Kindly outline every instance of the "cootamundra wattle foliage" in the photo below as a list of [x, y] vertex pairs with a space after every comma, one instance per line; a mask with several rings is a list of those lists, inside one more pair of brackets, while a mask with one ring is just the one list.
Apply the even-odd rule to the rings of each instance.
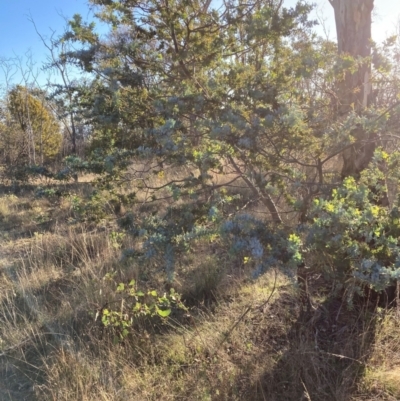
[[[91, 170], [99, 175], [97, 198], [102, 190], [123, 201], [134, 202], [139, 191], [146, 194], [145, 200], [152, 211], [145, 214], [130, 212], [120, 219], [122, 227], [138, 238], [138, 248], [125, 251], [138, 263], [151, 263], [164, 269], [172, 277], [182, 253], [189, 252], [196, 241], [204, 240], [226, 244], [232, 255], [253, 260], [256, 276], [272, 266], [280, 266], [292, 274], [302, 258], [303, 244], [311, 225], [314, 233], [320, 217], [309, 210], [314, 198], [329, 199], [334, 188], [342, 185], [334, 161], [356, 141], [371, 139], [357, 137], [357, 127], [367, 127], [366, 133], [378, 130], [381, 135], [392, 135], [394, 107], [389, 114], [383, 110], [388, 104], [359, 115], [354, 112], [340, 117], [335, 108], [338, 83], [345, 72], [355, 68], [358, 61], [346, 56], [337, 57], [335, 44], [317, 37], [312, 31], [314, 23], [307, 17], [312, 7], [300, 1], [294, 8], [285, 8], [280, 1], [264, 0], [252, 2], [232, 1], [221, 3], [181, 0], [124, 0], [91, 0], [99, 19], [111, 27], [104, 38], [95, 33], [93, 24], [85, 24], [77, 14], [70, 23], [70, 31], [61, 39], [81, 43], [81, 49], [60, 55], [95, 76], [83, 99], [93, 128], [91, 155], [84, 161], [72, 156], [68, 161], [71, 168]], [[247, 187], [247, 197], [232, 210], [237, 198], [229, 187], [239, 183]], [[154, 176], [163, 177], [169, 168], [180, 170], [180, 176], [157, 185], [151, 183]], [[263, 205], [266, 217], [261, 219], [245, 209], [256, 202]], [[358, 272], [365, 264], [360, 263], [347, 269], [346, 279], [360, 279]], [[117, 187], [136, 182], [135, 194], [122, 196]], [[170, 201], [167, 211], [158, 206], [161, 198]], [[358, 192], [359, 187], [349, 188], [346, 180], [345, 190]], [[134, 168], [141, 162], [146, 162], [147, 168]], [[302, 222], [298, 228], [295, 224], [300, 214]], [[216, 181], [215, 176], [225, 176], [224, 180]], [[86, 219], [91, 208], [88, 204], [85, 213]], [[372, 286], [373, 281], [361, 278]]]

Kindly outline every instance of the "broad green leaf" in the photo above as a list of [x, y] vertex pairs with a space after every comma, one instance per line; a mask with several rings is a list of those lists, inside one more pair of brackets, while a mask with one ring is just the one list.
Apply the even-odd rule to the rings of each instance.
[[171, 309], [161, 310], [162, 309], [157, 309], [157, 313], [162, 317], [168, 317], [170, 315], [171, 311]]

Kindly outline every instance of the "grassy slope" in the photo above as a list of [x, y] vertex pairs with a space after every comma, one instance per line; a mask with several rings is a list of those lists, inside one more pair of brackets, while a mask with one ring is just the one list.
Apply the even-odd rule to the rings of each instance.
[[[308, 276], [308, 293], [294, 286], [278, 273], [272, 272], [255, 281], [251, 279], [247, 266], [234, 266], [222, 250], [210, 254], [206, 243], [199, 247], [198, 254], [183, 262], [174, 284], [192, 306], [189, 314], [173, 315], [168, 322], [142, 322], [123, 343], [114, 346], [112, 333], [95, 320], [95, 311], [114, 298], [114, 287], [103, 279], [107, 272], [117, 271], [117, 279], [124, 280], [134, 278], [140, 282], [144, 272], [120, 261], [120, 251], [110, 235], [116, 228], [112, 222], [97, 228], [68, 223], [73, 214], [68, 199], [52, 202], [34, 199], [31, 189], [17, 196], [3, 195], [0, 199], [0, 355], [0, 400], [216, 400], [269, 400], [400, 400], [400, 323], [394, 311], [371, 310], [358, 306], [350, 311], [338, 300], [329, 300], [320, 276], [310, 272]], [[164, 277], [153, 275], [146, 285], [163, 291]], [[73, 189], [78, 192], [88, 191], [85, 185]]]

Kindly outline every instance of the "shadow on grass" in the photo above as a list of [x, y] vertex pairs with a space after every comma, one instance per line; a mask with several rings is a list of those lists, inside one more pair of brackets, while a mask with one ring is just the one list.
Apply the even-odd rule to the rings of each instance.
[[10, 185], [0, 184], [0, 195], [11, 194], [19, 195], [23, 195], [32, 193], [39, 187], [43, 187], [53, 189], [58, 189], [61, 191], [79, 191], [88, 190], [93, 186], [88, 182], [68, 182], [64, 183], [52, 183], [34, 184], [30, 184]]
[[[2, 320], [9, 323], [9, 328], [16, 330], [16, 336], [12, 339], [12, 343], [0, 351], [0, 401], [6, 400], [19, 401], [38, 401], [43, 399], [43, 393], [49, 393], [48, 386], [49, 370], [53, 367], [54, 358], [61, 353], [70, 351], [77, 352], [83, 344], [87, 352], [92, 338], [86, 334], [92, 329], [96, 331], [100, 328], [93, 321], [88, 314], [81, 311], [76, 311], [71, 315], [61, 317], [51, 316], [42, 323], [42, 317], [38, 310], [30, 308], [26, 299], [16, 296], [12, 301], [13, 309], [6, 305], [7, 300], [2, 300]], [[47, 301], [54, 303], [53, 307], [57, 308], [55, 293], [52, 298], [47, 293]], [[11, 316], [6, 316], [5, 311], [9, 311]], [[47, 305], [41, 305], [45, 310]]]
[[38, 332], [29, 336], [19, 343], [0, 353], [0, 401], [39, 401], [36, 395], [35, 387], [44, 384], [44, 368], [43, 363], [44, 359], [55, 347], [51, 334]]
[[280, 356], [276, 364], [272, 370], [264, 372], [260, 378], [261, 388], [259, 400], [277, 401], [284, 400], [290, 401], [307, 400], [342, 401], [350, 400], [357, 390], [357, 386], [365, 371], [374, 344], [377, 315], [373, 306], [366, 306], [364, 302], [360, 302], [349, 309], [347, 302], [337, 298], [329, 298], [322, 303], [313, 305], [308, 302], [303, 302], [303, 307], [299, 309], [297, 319], [287, 334], [286, 340], [288, 347]]

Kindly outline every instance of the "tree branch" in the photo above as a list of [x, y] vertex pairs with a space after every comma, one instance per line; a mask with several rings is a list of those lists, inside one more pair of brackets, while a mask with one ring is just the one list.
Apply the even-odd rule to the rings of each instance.
[[272, 218], [275, 223], [283, 223], [280, 215], [274, 202], [268, 193], [260, 188], [258, 188], [248, 179], [234, 160], [232, 156], [228, 155], [228, 159], [234, 168], [236, 172], [240, 175], [248, 186], [256, 196], [262, 195], [260, 198], [262, 202], [267, 208], [271, 214]]

